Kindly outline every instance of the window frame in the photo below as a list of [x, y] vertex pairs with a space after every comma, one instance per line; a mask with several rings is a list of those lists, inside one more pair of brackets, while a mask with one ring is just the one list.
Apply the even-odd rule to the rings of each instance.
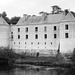
[[38, 34], [35, 34], [35, 39], [38, 39]]
[[68, 24], [65, 25], [65, 30], [68, 30], [69, 28]]
[[57, 37], [57, 34], [54, 34], [54, 39], [58, 38]]
[[47, 34], [44, 34], [44, 38], [47, 39]]
[[54, 31], [58, 30], [57, 29], [57, 26], [54, 26]]
[[18, 39], [20, 39], [20, 35], [18, 35]]
[[38, 32], [38, 27], [35, 27], [35, 32]]
[[18, 32], [20, 32], [20, 28], [18, 28]]
[[27, 33], [25, 38], [28, 39], [28, 35]]
[[69, 38], [69, 33], [65, 33], [65, 38]]

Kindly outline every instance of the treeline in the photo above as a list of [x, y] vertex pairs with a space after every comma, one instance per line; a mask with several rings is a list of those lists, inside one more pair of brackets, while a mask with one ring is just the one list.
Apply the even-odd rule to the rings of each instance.
[[12, 24], [16, 24], [20, 18], [20, 17], [15, 16], [10, 19], [8, 18], [6, 12], [5, 11], [0, 14], [5, 20], [9, 25]]

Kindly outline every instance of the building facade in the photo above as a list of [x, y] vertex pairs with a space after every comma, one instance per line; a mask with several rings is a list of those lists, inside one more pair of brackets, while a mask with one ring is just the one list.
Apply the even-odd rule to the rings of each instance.
[[16, 50], [18, 52], [22, 51], [27, 52], [25, 51], [34, 52], [38, 52], [46, 54], [54, 53], [56, 54], [59, 48], [60, 45], [60, 52], [63, 53], [69, 53], [73, 52], [73, 51], [75, 47], [75, 31], [74, 33], [75, 29], [74, 27], [75, 23], [75, 18], [71, 12], [69, 12], [66, 16], [64, 13], [54, 14], [48, 14], [48, 15], [44, 13], [43, 15], [39, 16], [32, 16], [24, 15], [15, 26], [13, 24], [11, 27], [11, 33], [13, 33], [13, 40], [11, 42], [11, 48]]
[[5, 24], [1, 24], [0, 27], [0, 46], [8, 47], [18, 53], [26, 52], [33, 53], [37, 53], [50, 55], [57, 54], [58, 50], [60, 50], [60, 53], [72, 53], [75, 47], [75, 18], [71, 12], [65, 15], [64, 13], [66, 12], [62, 12], [57, 14], [53, 14], [49, 13], [51, 14], [44, 13], [40, 16], [34, 16], [36, 15], [31, 16], [24, 14], [22, 18], [21, 17], [16, 25], [10, 25], [10, 27], [7, 23]]

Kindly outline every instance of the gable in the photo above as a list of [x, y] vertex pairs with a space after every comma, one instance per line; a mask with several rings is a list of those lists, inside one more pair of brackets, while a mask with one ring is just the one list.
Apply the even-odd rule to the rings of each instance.
[[0, 25], [9, 25], [3, 18], [1, 15], [0, 20]]
[[68, 22], [75, 21], [75, 18], [71, 12], [69, 12], [64, 18], [62, 21], [64, 22]]

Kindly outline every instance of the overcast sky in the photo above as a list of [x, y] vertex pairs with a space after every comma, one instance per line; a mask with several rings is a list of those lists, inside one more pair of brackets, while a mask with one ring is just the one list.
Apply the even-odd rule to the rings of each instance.
[[70, 9], [70, 10], [75, 12], [75, 0], [0, 0], [0, 12], [1, 14], [4, 10], [6, 12], [8, 17], [10, 18], [16, 16], [22, 16], [24, 14], [34, 15], [32, 14], [37, 15], [38, 15], [40, 11], [44, 11], [49, 13], [50, 11], [51, 13], [52, 8], [51, 10], [51, 6], [56, 5], [57, 5], [63, 9]]

